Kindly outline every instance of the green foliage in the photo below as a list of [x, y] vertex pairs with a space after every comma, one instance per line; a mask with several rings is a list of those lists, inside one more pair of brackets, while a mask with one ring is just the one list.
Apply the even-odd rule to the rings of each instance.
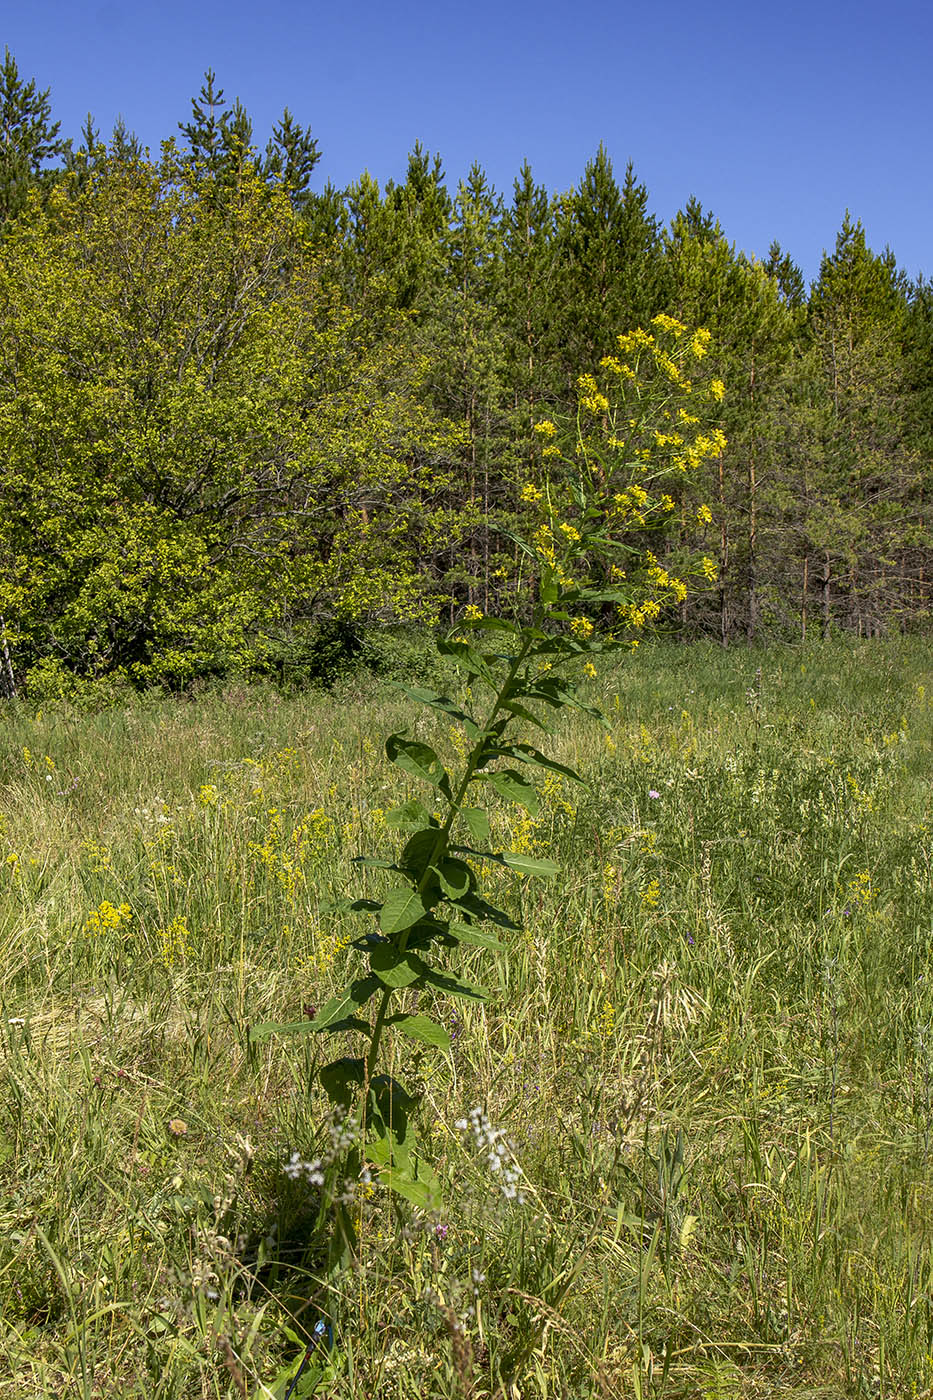
[[190, 183], [170, 158], [161, 171], [147, 165], [109, 166], [74, 192], [65, 186], [10, 233], [0, 250], [0, 314], [7, 352], [0, 378], [1, 489], [5, 505], [0, 531], [5, 556], [16, 561], [0, 584], [8, 644], [21, 673], [61, 665], [80, 676], [123, 675], [133, 684], [181, 684], [200, 674], [262, 666], [275, 657], [276, 639], [322, 620], [421, 614], [427, 597], [411, 556], [419, 541], [405, 501], [422, 511], [433, 489], [424, 454], [444, 436], [412, 395], [419, 366], [389, 345], [368, 349], [358, 324], [323, 291], [289, 198], [249, 173], [221, 210], [206, 179]]

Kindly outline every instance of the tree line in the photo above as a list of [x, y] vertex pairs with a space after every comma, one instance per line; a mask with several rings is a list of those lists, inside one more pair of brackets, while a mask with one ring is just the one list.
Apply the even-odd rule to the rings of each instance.
[[452, 621], [464, 607], [520, 610], [528, 565], [515, 539], [529, 525], [523, 486], [541, 479], [548, 439], [535, 428], [550, 422], [572, 443], [582, 377], [609, 363], [623, 335], [663, 314], [712, 333], [705, 370], [726, 387], [718, 422], [728, 443], [685, 482], [660, 552], [698, 551], [714, 562], [706, 585], [675, 606], [677, 624], [724, 642], [925, 626], [930, 610], [933, 290], [869, 248], [861, 224], [847, 214], [813, 286], [776, 242], [762, 261], [735, 249], [712, 214], [691, 197], [666, 227], [650, 212], [648, 191], [629, 163], [619, 181], [602, 146], [569, 192], [548, 192], [525, 163], [507, 197], [493, 189], [479, 164], [451, 190], [438, 157], [415, 145], [403, 180], [311, 188], [320, 153], [313, 135], [286, 110], [263, 146], [242, 103], [228, 103], [211, 71], [174, 136], [152, 158], [121, 119], [105, 141], [89, 116], [78, 139], [63, 139], [47, 92], [22, 77], [9, 50], [0, 69], [0, 555], [0, 684], [5, 692], [63, 693], [81, 680], [116, 674], [135, 684], [183, 685], [200, 674], [277, 669], [311, 652], [324, 634], [407, 620]]

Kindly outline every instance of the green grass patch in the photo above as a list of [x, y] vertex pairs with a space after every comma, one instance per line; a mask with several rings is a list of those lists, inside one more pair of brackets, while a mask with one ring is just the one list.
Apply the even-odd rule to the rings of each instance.
[[[445, 1024], [451, 1048], [405, 1040], [405, 1082], [415, 1082], [449, 1206], [444, 1217], [403, 1213], [380, 1191], [356, 1201], [363, 1263], [339, 1299], [323, 1299], [314, 1186], [283, 1171], [291, 1156], [320, 1158], [334, 1130], [313, 1073], [328, 1050], [311, 1035], [249, 1043], [251, 1025], [307, 1020], [352, 974], [359, 919], [325, 912], [329, 900], [385, 891], [386, 875], [351, 863], [360, 853], [391, 857], [397, 845], [383, 814], [418, 792], [382, 755], [385, 735], [403, 728], [443, 752], [456, 742], [447, 725], [374, 680], [349, 693], [282, 695], [258, 686], [204, 692], [194, 703], [141, 699], [94, 715], [5, 705], [0, 764], [0, 1396], [281, 1397], [322, 1306], [337, 1317], [333, 1350], [315, 1357], [296, 1393], [347, 1397], [567, 1397], [922, 1396], [933, 1384], [933, 1033], [930, 769], [932, 680], [928, 645], [896, 640], [761, 652], [650, 646], [590, 682], [588, 697], [608, 714], [608, 732], [583, 716], [563, 717], [547, 751], [587, 777], [585, 791], [547, 774], [537, 817], [492, 801], [493, 837], [510, 850], [561, 863], [562, 876], [547, 883], [491, 868], [487, 885], [522, 928], [497, 931], [503, 949], [466, 949], [458, 971], [492, 990], [487, 1004], [420, 1001], [409, 1010]], [[519, 1195], [503, 1193], [496, 1143]]]

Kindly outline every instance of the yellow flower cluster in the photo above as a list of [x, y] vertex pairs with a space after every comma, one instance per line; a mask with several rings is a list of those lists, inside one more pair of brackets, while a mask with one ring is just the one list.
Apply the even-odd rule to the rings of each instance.
[[601, 414], [609, 411], [609, 399], [600, 390], [594, 377], [590, 374], [583, 374], [577, 381], [580, 407], [594, 414]]
[[552, 439], [557, 436], [557, 429], [555, 424], [549, 420], [542, 420], [534, 426], [534, 432]]
[[696, 515], [697, 522], [701, 524], [708, 524], [712, 523], [712, 514], [708, 505], [702, 504], [698, 509]]
[[652, 319], [651, 324], [659, 328], [659, 330], [672, 334], [678, 338], [687, 333], [688, 327], [675, 318], [664, 313], [660, 313]]
[[178, 961], [184, 962], [192, 953], [191, 936], [184, 915], [173, 918], [167, 928], [159, 929], [158, 934], [160, 941], [160, 961], [169, 970]]
[[89, 913], [84, 925], [84, 932], [91, 934], [97, 934], [117, 928], [126, 923], [132, 918], [132, 912], [128, 903], [123, 902], [117, 906], [107, 900], [103, 900], [97, 908]]
[[698, 360], [703, 358], [707, 353], [712, 337], [710, 332], [704, 328], [698, 328], [694, 333], [690, 343], [689, 349], [694, 358]]

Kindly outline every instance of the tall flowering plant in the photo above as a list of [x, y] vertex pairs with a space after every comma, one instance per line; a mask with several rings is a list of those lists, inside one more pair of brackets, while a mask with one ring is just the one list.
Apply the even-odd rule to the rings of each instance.
[[[451, 1038], [437, 1010], [448, 998], [482, 999], [488, 994], [450, 968], [458, 947], [500, 948], [516, 923], [483, 891], [479, 869], [489, 862], [523, 877], [556, 877], [560, 870], [553, 861], [491, 847], [490, 798], [518, 804], [534, 817], [539, 808], [534, 771], [550, 770], [580, 783], [580, 776], [542, 751], [530, 737], [549, 733], [547, 717], [571, 706], [602, 718], [579, 698], [575, 677], [591, 655], [615, 646], [637, 644], [638, 634], [686, 596], [687, 583], [659, 562], [658, 550], [671, 528], [682, 481], [726, 442], [708, 420], [723, 394], [723, 384], [698, 377], [710, 335], [659, 315], [651, 328], [618, 337], [617, 351], [578, 381], [577, 420], [566, 437], [550, 419], [536, 425], [539, 470], [522, 493], [534, 520], [528, 537], [518, 541], [530, 566], [532, 603], [526, 620], [484, 614], [471, 607], [438, 650], [455, 663], [469, 686], [465, 701], [422, 688], [403, 687], [412, 701], [441, 713], [459, 729], [458, 764], [450, 767], [432, 747], [400, 731], [387, 737], [385, 755], [420, 792], [386, 814], [386, 824], [399, 834], [395, 858], [362, 857], [360, 864], [385, 873], [387, 888], [380, 899], [347, 898], [341, 908], [359, 913], [368, 925], [354, 943], [361, 965], [357, 975], [308, 1022], [253, 1027], [254, 1041], [277, 1031], [314, 1032], [354, 1042], [353, 1050], [327, 1063], [319, 1076], [340, 1125], [334, 1150], [312, 1164], [293, 1159], [291, 1173], [306, 1168], [333, 1220], [332, 1266], [340, 1266], [356, 1253], [353, 1203], [358, 1185], [383, 1187], [423, 1209], [439, 1204], [442, 1188], [416, 1135], [417, 1096], [385, 1068], [389, 1042], [409, 1040], [448, 1050]], [[690, 569], [710, 578], [714, 566], [703, 558]]]

